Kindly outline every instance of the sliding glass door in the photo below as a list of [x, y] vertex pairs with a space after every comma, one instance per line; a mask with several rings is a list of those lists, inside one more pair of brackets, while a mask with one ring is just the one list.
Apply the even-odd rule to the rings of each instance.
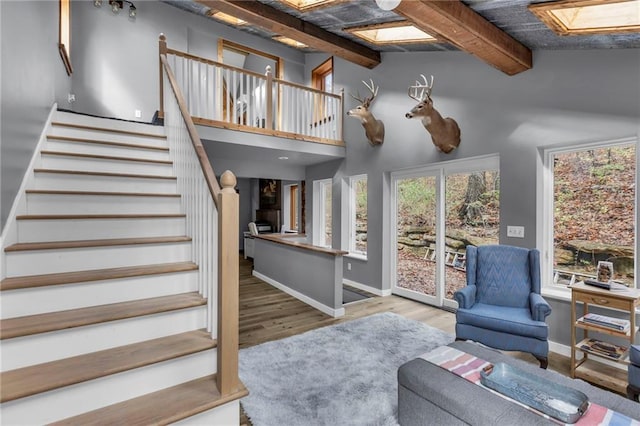
[[454, 292], [466, 285], [466, 271], [465, 250], [468, 245], [498, 244], [499, 240], [499, 164], [497, 155], [478, 159], [447, 162], [435, 166], [391, 173], [392, 191], [391, 215], [393, 222], [392, 243], [397, 249], [392, 251], [392, 289], [394, 293], [433, 305], [454, 307], [453, 296]]

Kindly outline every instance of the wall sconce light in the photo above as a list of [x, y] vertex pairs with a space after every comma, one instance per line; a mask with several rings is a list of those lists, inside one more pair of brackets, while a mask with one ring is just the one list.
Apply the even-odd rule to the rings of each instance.
[[[129, 18], [135, 18], [137, 14], [137, 9], [134, 4], [130, 1], [126, 0], [109, 0], [109, 4], [111, 7], [113, 13], [116, 14], [123, 8], [125, 3], [129, 4]], [[101, 7], [102, 3], [102, 0], [94, 0], [94, 6]]]

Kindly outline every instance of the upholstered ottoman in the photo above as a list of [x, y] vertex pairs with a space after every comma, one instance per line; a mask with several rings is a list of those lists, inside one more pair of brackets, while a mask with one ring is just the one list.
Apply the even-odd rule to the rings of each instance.
[[[398, 371], [398, 418], [401, 426], [430, 425], [496, 425], [517, 424], [521, 426], [555, 424], [550, 421], [532, 412], [482, 388], [421, 358], [417, 358], [402, 365]], [[574, 380], [556, 373], [508, 356], [471, 342], [459, 341], [448, 345], [457, 349], [493, 363], [504, 362], [549, 380], [585, 393], [591, 401], [633, 418], [640, 420], [640, 404], [613, 393], [597, 388], [581, 380]]]

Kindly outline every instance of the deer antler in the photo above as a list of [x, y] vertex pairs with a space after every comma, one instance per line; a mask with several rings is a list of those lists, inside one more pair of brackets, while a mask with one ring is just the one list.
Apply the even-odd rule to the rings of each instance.
[[380, 86], [376, 87], [372, 79], [370, 79], [370, 85], [363, 80], [362, 82], [365, 86], [371, 92], [371, 96], [364, 98], [366, 99], [361, 99], [358, 90], [357, 93], [357, 97], [352, 94], [349, 95], [359, 102], [363, 107], [368, 108], [377, 95], [379, 87]]
[[[426, 76], [424, 74], [420, 74], [424, 82], [423, 84], [416, 80], [416, 84], [409, 87], [408, 92], [408, 96], [416, 101], [421, 102], [425, 100], [430, 97], [434, 79], [433, 75], [430, 76], [430, 84], [427, 80]], [[418, 97], [418, 90], [420, 94]], [[411, 92], [413, 88], [413, 93]]]

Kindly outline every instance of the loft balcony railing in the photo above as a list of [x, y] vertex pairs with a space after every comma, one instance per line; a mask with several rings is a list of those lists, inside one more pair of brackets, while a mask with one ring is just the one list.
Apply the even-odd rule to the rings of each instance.
[[[264, 75], [220, 63], [168, 48], [165, 40], [159, 40], [159, 55], [165, 55], [185, 98], [186, 105], [194, 123], [202, 125], [335, 145], [344, 145], [343, 138], [344, 94], [337, 95], [274, 78], [269, 66]], [[164, 110], [162, 94], [163, 77], [160, 73], [160, 86], [161, 90], [159, 116], [163, 118]]]

